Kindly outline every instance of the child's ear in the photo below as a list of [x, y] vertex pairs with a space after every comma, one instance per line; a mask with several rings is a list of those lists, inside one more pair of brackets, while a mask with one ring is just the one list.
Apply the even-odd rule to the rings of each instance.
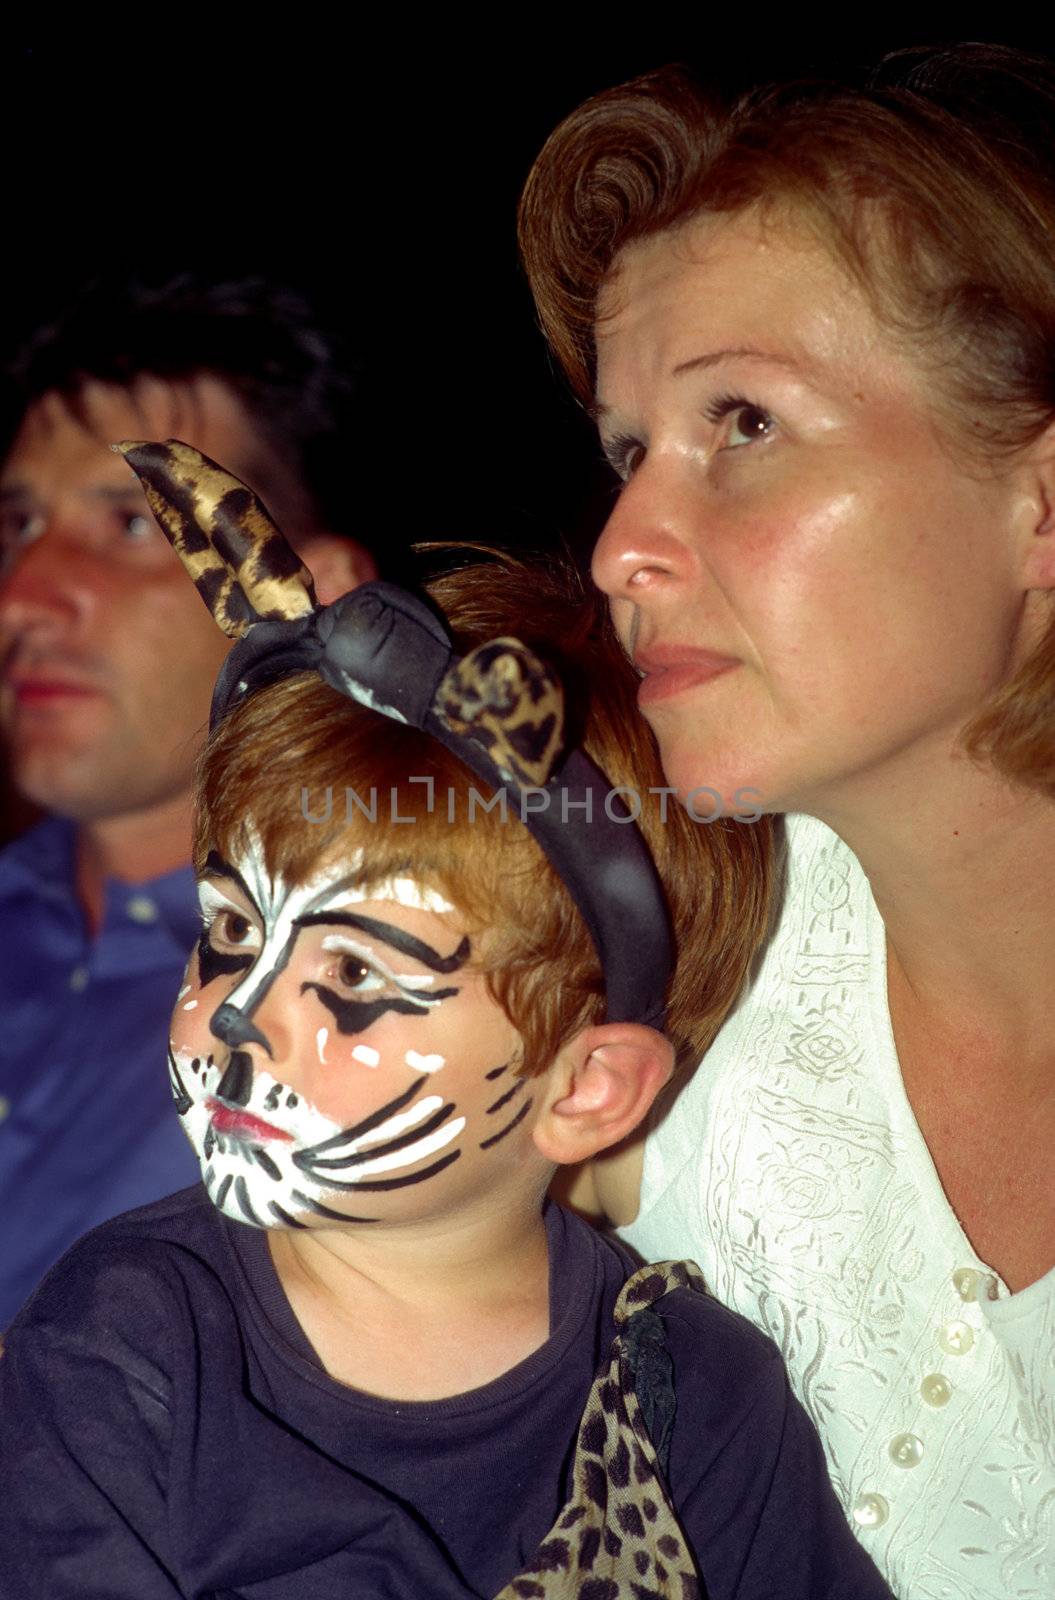
[[545, 1079], [546, 1093], [534, 1126], [534, 1142], [545, 1159], [559, 1165], [580, 1162], [623, 1140], [641, 1123], [673, 1069], [673, 1049], [667, 1040], [653, 1028], [633, 1023], [607, 1023], [585, 1029], [565, 1046]]
[[365, 548], [352, 539], [324, 533], [313, 533], [298, 541], [297, 551], [312, 574], [317, 597], [321, 606], [329, 604], [360, 584], [377, 578], [377, 568], [373, 558]]

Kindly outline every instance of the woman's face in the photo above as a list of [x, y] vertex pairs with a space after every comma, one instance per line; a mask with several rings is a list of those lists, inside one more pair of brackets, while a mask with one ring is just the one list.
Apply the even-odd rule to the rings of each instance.
[[602, 298], [598, 335], [598, 407], [603, 443], [625, 485], [594, 555], [594, 578], [610, 598], [619, 633], [645, 674], [640, 703], [657, 735], [667, 775], [681, 795], [708, 785], [734, 809], [737, 790], [753, 789], [739, 809], [840, 811], [876, 793], [909, 795], [941, 766], [965, 722], [1022, 649], [1024, 587], [1017, 577], [1022, 530], [1035, 510], [1019, 477], [958, 463], [938, 431], [932, 381], [898, 349], [825, 248], [790, 224], [769, 226], [750, 213], [731, 219], [707, 218], [628, 248]]

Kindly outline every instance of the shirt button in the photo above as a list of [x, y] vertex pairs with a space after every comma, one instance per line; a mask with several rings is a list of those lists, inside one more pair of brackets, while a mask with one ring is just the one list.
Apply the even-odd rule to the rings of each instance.
[[886, 1522], [889, 1514], [889, 1504], [882, 1495], [875, 1493], [861, 1493], [855, 1500], [851, 1509], [853, 1519], [861, 1528], [879, 1528]]
[[6, 1096], [0, 1095], [0, 1122], [6, 1119], [10, 1111], [10, 1101]]
[[967, 1323], [960, 1321], [952, 1321], [939, 1330], [937, 1337], [940, 1346], [947, 1354], [960, 1355], [968, 1353], [974, 1345], [974, 1332]]
[[134, 921], [144, 924], [155, 922], [158, 915], [157, 907], [152, 899], [144, 895], [134, 895], [129, 898], [126, 907], [127, 915]]
[[946, 1406], [952, 1394], [952, 1386], [947, 1378], [943, 1374], [934, 1373], [924, 1377], [920, 1384], [920, 1394], [925, 1403], [936, 1408]]
[[76, 993], [83, 992], [88, 985], [90, 975], [87, 966], [79, 965], [71, 972], [69, 980], [69, 988]]
[[974, 1268], [962, 1268], [955, 1271], [952, 1276], [953, 1287], [962, 1301], [967, 1302], [975, 1302], [979, 1297], [980, 1282], [981, 1274]]
[[889, 1446], [889, 1455], [894, 1464], [903, 1468], [915, 1467], [921, 1462], [924, 1452], [923, 1442], [916, 1435], [909, 1433], [902, 1433], [892, 1439]]

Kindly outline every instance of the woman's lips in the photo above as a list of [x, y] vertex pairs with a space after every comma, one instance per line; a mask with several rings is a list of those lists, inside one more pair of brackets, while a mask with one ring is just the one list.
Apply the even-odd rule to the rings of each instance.
[[658, 646], [635, 654], [635, 663], [644, 676], [638, 690], [638, 705], [643, 708], [729, 672], [741, 664], [737, 659], [723, 656], [711, 651]]
[[259, 1141], [281, 1141], [292, 1142], [293, 1135], [270, 1124], [251, 1114], [210, 1098], [206, 1103], [206, 1109], [210, 1115], [213, 1128], [217, 1133], [238, 1136]]

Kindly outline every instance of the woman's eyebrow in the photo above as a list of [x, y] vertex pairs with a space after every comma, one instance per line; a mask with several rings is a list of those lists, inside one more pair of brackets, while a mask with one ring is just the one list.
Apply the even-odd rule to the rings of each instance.
[[469, 957], [470, 941], [465, 935], [451, 956], [443, 956], [431, 945], [397, 926], [378, 919], [349, 912], [323, 910], [306, 914], [293, 920], [295, 927], [315, 925], [342, 925], [351, 927], [380, 939], [401, 953], [419, 961], [437, 973], [449, 973], [461, 967]]
[[235, 883], [258, 914], [260, 909], [256, 900], [244, 878], [234, 865], [230, 863], [217, 851], [209, 850], [204, 865], [204, 875], [226, 878]]
[[801, 364], [786, 356], [749, 346], [723, 347], [715, 351], [706, 352], [682, 362], [671, 369], [671, 376], [679, 376], [691, 371], [704, 369], [717, 365], [726, 360], [739, 359], [749, 359], [800, 371]]

